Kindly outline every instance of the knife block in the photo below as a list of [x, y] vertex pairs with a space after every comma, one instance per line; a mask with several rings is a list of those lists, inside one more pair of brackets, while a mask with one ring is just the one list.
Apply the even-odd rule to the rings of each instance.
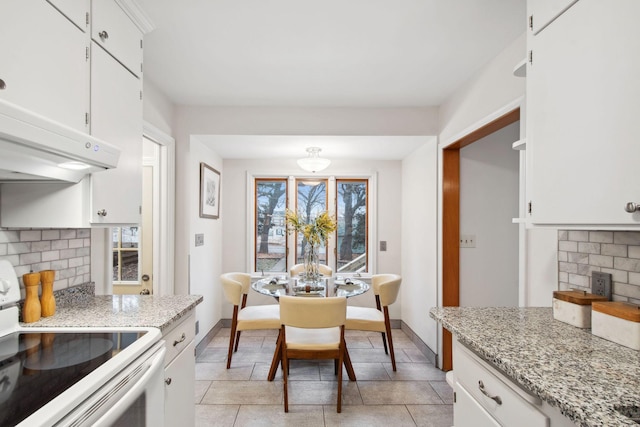
[[41, 305], [41, 313], [42, 317], [47, 317], [51, 316], [55, 314], [56, 306], [55, 298], [53, 294], [53, 287], [55, 276], [55, 270], [44, 270], [40, 271], [40, 275], [42, 287], [42, 293], [40, 301]]
[[39, 300], [38, 291], [40, 280], [40, 273], [28, 273], [23, 275], [23, 281], [25, 288], [25, 300], [23, 305], [22, 318], [25, 323], [29, 323], [37, 321], [41, 318], [41, 305]]

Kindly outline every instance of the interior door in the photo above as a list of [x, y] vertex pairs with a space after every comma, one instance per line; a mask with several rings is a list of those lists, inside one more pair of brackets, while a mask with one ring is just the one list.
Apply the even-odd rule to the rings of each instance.
[[142, 225], [141, 252], [141, 293], [146, 294], [153, 294], [153, 243], [154, 237], [153, 214], [154, 167], [151, 165], [143, 165], [143, 172], [142, 212], [141, 227]]

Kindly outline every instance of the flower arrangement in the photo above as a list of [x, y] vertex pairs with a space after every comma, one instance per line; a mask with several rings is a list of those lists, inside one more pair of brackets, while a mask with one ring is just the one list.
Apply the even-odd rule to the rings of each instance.
[[306, 241], [312, 246], [316, 247], [327, 241], [330, 236], [330, 234], [336, 230], [337, 224], [335, 218], [330, 215], [326, 211], [322, 213], [314, 220], [310, 222], [305, 222], [301, 215], [287, 208], [285, 216], [289, 233], [295, 232], [302, 233]]

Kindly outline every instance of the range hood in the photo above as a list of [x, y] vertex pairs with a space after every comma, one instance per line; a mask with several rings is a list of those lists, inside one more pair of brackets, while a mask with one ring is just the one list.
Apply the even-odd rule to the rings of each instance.
[[0, 182], [47, 182], [54, 181], [79, 182], [85, 175], [116, 167], [120, 154], [119, 149], [103, 141], [10, 103], [0, 99]]

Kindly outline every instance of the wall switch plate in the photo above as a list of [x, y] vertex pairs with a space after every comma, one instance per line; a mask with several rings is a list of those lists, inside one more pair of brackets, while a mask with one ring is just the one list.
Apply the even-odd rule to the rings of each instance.
[[387, 249], [387, 241], [380, 241], [379, 243], [380, 251], [386, 251]]
[[594, 271], [592, 273], [592, 292], [593, 294], [607, 297], [608, 300], [611, 300], [612, 294], [612, 274]]
[[460, 235], [460, 248], [475, 248], [476, 246], [476, 236], [474, 235]]
[[199, 321], [196, 321], [195, 324], [195, 334], [197, 335], [199, 332]]
[[195, 237], [195, 246], [203, 246], [204, 244], [204, 234], [196, 234]]

